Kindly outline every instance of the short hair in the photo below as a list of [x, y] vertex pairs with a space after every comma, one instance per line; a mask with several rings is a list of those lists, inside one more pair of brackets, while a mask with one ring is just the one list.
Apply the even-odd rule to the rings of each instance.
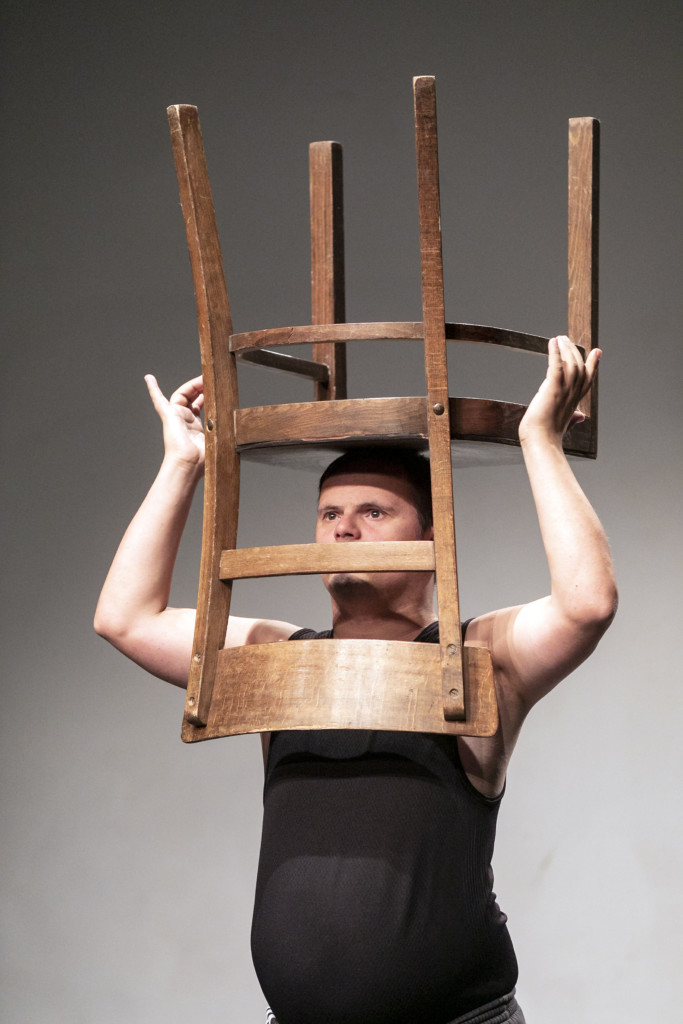
[[433, 523], [430, 466], [429, 459], [413, 449], [391, 446], [374, 446], [350, 449], [333, 461], [325, 470], [319, 480], [319, 494], [329, 478], [343, 474], [360, 473], [394, 475], [403, 479], [410, 485], [419, 522], [424, 533]]

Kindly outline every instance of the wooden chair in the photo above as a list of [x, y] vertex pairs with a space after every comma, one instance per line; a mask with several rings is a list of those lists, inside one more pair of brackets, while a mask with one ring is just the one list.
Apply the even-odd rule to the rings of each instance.
[[[498, 724], [490, 654], [486, 649], [461, 644], [451, 465], [484, 461], [491, 451], [513, 451], [524, 407], [492, 400], [449, 397], [445, 342], [464, 341], [546, 353], [548, 339], [492, 327], [445, 323], [440, 220], [435, 83], [429, 76], [414, 79], [423, 311], [421, 323], [345, 323], [341, 146], [323, 141], [310, 146], [312, 277], [312, 325], [234, 334], [197, 109], [183, 105], [170, 107], [168, 112], [195, 287], [205, 396], [206, 469], [202, 556], [195, 639], [182, 735], [187, 742], [239, 733], [282, 729], [343, 728], [414, 730], [453, 734], [492, 735]], [[429, 449], [434, 511], [434, 541], [304, 545], [236, 549], [240, 457], [305, 460], [315, 468], [325, 466], [337, 453], [353, 446], [386, 443]], [[435, 570], [440, 626], [440, 645], [373, 640], [302, 641], [223, 649], [234, 579], [341, 571], [385, 571], [392, 570]], [[597, 343], [598, 123], [588, 117], [569, 122], [569, 336], [587, 352]], [[346, 397], [345, 342], [419, 338], [424, 342], [427, 396], [354, 400]], [[236, 357], [300, 374], [315, 382], [313, 402], [239, 409]], [[564, 448], [573, 455], [595, 457], [597, 449], [597, 387], [584, 401], [587, 420], [569, 430]], [[303, 360], [275, 350], [305, 341], [313, 344], [313, 360]]]

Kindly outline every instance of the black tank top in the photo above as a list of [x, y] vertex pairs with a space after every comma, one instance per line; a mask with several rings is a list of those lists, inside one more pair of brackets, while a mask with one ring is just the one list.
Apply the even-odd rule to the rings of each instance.
[[[280, 1024], [443, 1024], [513, 990], [517, 978], [517, 963], [503, 914], [495, 901], [491, 863], [500, 798], [488, 799], [471, 786], [460, 762], [456, 737], [406, 732], [318, 730], [276, 732], [271, 737], [264, 792], [264, 817], [252, 932], [252, 956], [261, 987]], [[421, 642], [438, 642], [438, 623], [433, 623], [415, 639]], [[332, 634], [300, 629], [291, 639], [329, 638]]]

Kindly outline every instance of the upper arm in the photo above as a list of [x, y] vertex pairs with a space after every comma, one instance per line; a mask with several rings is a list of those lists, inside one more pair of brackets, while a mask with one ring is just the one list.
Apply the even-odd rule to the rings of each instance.
[[[106, 636], [116, 648], [151, 674], [180, 687], [186, 688], [189, 674], [193, 645], [196, 614], [194, 609], [167, 607], [164, 611], [137, 621], [134, 627], [115, 635]], [[225, 641], [225, 647], [236, 647], [250, 644], [275, 642], [287, 639], [299, 627], [282, 621], [247, 618], [238, 616], [230, 616]]]
[[472, 620], [467, 631], [467, 640], [484, 642], [491, 652], [499, 701], [512, 716], [520, 722], [531, 707], [584, 661], [594, 650], [608, 623], [600, 621], [578, 621], [562, 613], [548, 596], [524, 605], [498, 610]]

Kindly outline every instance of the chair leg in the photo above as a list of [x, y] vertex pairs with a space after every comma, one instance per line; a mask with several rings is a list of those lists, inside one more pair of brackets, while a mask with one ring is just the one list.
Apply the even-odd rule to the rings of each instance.
[[[568, 248], [568, 335], [574, 343], [583, 347], [587, 355], [598, 343], [598, 256], [599, 232], [599, 121], [591, 117], [569, 119]], [[588, 453], [595, 457], [597, 448], [598, 383], [596, 378], [589, 392], [578, 407], [589, 418], [590, 428], [587, 440]]]
[[197, 110], [192, 106], [180, 105], [167, 108], [194, 282], [198, 318], [205, 401], [204, 410], [206, 447], [204, 520], [199, 590], [193, 653], [186, 702], [184, 733], [205, 726], [208, 719], [218, 654], [224, 645], [230, 607], [231, 583], [219, 579], [221, 551], [236, 547], [239, 493], [239, 457], [235, 450], [234, 415], [238, 402], [235, 356], [229, 352], [228, 338], [232, 333], [231, 315], [213, 203]]
[[439, 611], [442, 688], [445, 718], [452, 721], [465, 718], [462, 648], [457, 578], [452, 481], [450, 422], [445, 331], [445, 315], [441, 237], [435, 80], [432, 76], [414, 79], [414, 87], [423, 314], [429, 445], [431, 472], [437, 598]]
[[[312, 324], [344, 323], [345, 319], [345, 289], [344, 262], [342, 146], [335, 142], [316, 142], [309, 146], [311, 249]], [[315, 383], [315, 400], [346, 399], [346, 345], [341, 342], [313, 343], [313, 359], [328, 366], [328, 381]]]

